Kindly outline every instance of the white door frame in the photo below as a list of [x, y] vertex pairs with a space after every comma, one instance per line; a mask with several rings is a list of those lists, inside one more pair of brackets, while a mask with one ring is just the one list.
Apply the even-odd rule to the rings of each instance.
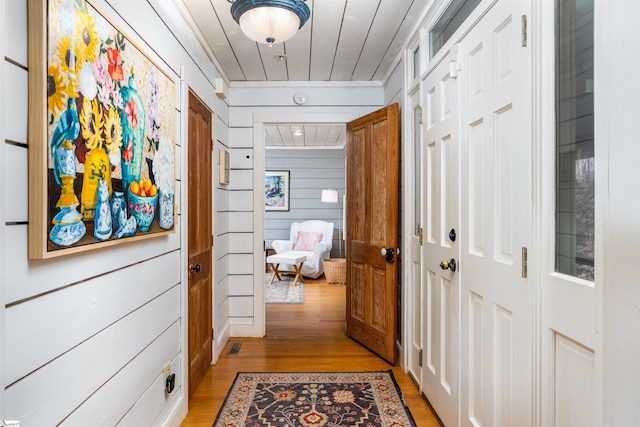
[[242, 325], [236, 324], [232, 326], [231, 336], [264, 336], [266, 332], [266, 316], [264, 292], [264, 277], [257, 273], [264, 270], [264, 227], [265, 215], [263, 205], [263, 194], [261, 190], [264, 186], [265, 160], [265, 125], [270, 125], [299, 123], [322, 124], [346, 123], [360, 116], [357, 112], [331, 113], [292, 113], [284, 111], [267, 113], [256, 113], [253, 117], [253, 207], [253, 229], [254, 241], [253, 252], [254, 256], [253, 263], [253, 315], [253, 324]]
[[[538, 425], [551, 425], [555, 418], [554, 367], [554, 347], [550, 335], [552, 326], [574, 324], [579, 326], [568, 331], [565, 338], [593, 351], [592, 401], [590, 417], [592, 426], [604, 426], [604, 416], [603, 299], [603, 281], [601, 271], [596, 270], [595, 280], [591, 282], [555, 272], [555, 160], [556, 156], [555, 101], [555, 56], [549, 52], [555, 52], [555, 3], [547, 0], [532, 0], [531, 40], [535, 48], [533, 52], [533, 160], [533, 247], [529, 263], [535, 297], [534, 322], [534, 386], [538, 392], [534, 394], [533, 410]], [[604, 206], [602, 197], [608, 190], [603, 178], [607, 176], [607, 148], [595, 142], [596, 167], [595, 246], [594, 257], [596, 268], [603, 266], [602, 236], [603, 232]], [[597, 70], [606, 60], [606, 52], [598, 35], [600, 18], [600, 3], [595, 0], [594, 35], [595, 53], [594, 66]], [[571, 307], [550, 307], [549, 300], [560, 300], [563, 292], [572, 299]], [[596, 141], [607, 140], [605, 125], [598, 131], [602, 118], [595, 116]], [[550, 296], [548, 287], [554, 285], [550, 282], [564, 282], [562, 291]], [[594, 105], [598, 112], [598, 98]], [[574, 310], [580, 306], [584, 310]]]

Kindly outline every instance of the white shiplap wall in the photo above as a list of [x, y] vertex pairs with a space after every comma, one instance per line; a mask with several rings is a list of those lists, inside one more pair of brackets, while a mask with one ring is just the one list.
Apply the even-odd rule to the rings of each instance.
[[341, 197], [345, 194], [345, 149], [266, 149], [266, 170], [290, 170], [290, 208], [289, 212], [271, 211], [265, 213], [265, 237], [266, 247], [270, 247], [273, 240], [281, 239], [288, 240], [290, 235], [290, 226], [292, 222], [316, 219], [335, 223], [334, 229], [332, 257], [338, 257], [338, 228], [342, 227], [338, 217], [338, 207], [336, 203], [331, 204], [321, 202], [321, 194], [323, 189], [334, 187], [338, 189]]
[[[220, 75], [202, 49], [185, 35], [186, 26], [179, 15], [162, 0], [139, 1], [109, 0], [94, 1], [95, 5], [174, 79], [176, 86], [176, 177], [178, 217], [175, 234], [47, 260], [27, 260], [28, 205], [27, 134], [27, 0], [2, 0], [0, 4], [2, 31], [1, 99], [0, 156], [3, 165], [0, 180], [3, 195], [0, 210], [0, 252], [3, 262], [0, 298], [2, 385], [0, 419], [20, 420], [23, 426], [42, 425], [178, 425], [186, 412], [185, 363], [186, 338], [184, 252], [186, 239], [183, 231], [185, 211], [181, 209], [181, 197], [188, 193], [181, 163], [186, 160], [184, 97], [186, 90], [180, 78], [215, 112], [214, 134], [220, 145], [227, 142], [228, 106], [214, 96], [213, 80]], [[214, 311], [219, 348], [228, 335], [227, 282], [228, 223], [216, 215], [215, 228], [217, 239], [215, 270], [216, 296]], [[171, 395], [165, 395], [162, 370], [168, 361], [177, 377], [177, 387]], [[213, 208], [227, 205], [226, 189], [217, 189]], [[217, 178], [217, 166], [212, 175]]]
[[[4, 273], [6, 268], [5, 257], [5, 245], [0, 243], [0, 343], [3, 343], [2, 348], [4, 348], [5, 312], [4, 308], [5, 304], [4, 290], [5, 286], [5, 282]], [[0, 101], [0, 160], [0, 164], [4, 164], [6, 143], [2, 142], [5, 140], [5, 101]], [[0, 242], [6, 241], [5, 230], [5, 216], [4, 201], [0, 196]], [[5, 385], [4, 374], [4, 351], [0, 350], [0, 385]], [[0, 58], [5, 58], [5, 33], [0, 32]], [[0, 420], [6, 419], [4, 415], [4, 393], [0, 388]], [[5, 0], [0, 0], [0, 20], [4, 27], [5, 17]], [[5, 85], [5, 67], [3, 63], [0, 67], [0, 84]], [[0, 188], [5, 188], [5, 174], [0, 172]], [[4, 194], [3, 190], [0, 195]]]
[[[307, 123], [322, 122], [333, 116], [349, 117], [343, 123], [373, 111], [384, 105], [384, 89], [381, 83], [327, 82], [240, 82], [231, 84], [229, 91], [229, 145], [231, 152], [231, 185], [233, 189], [230, 194], [230, 240], [239, 239], [253, 242], [253, 248], [230, 249], [229, 260], [229, 318], [232, 336], [261, 336], [264, 332], [264, 304], [260, 301], [264, 284], [264, 254], [261, 249], [264, 241], [264, 223], [254, 222], [254, 216], [259, 217], [263, 215], [263, 205], [255, 206], [257, 198], [254, 189], [262, 194], [265, 156], [264, 135], [257, 141], [254, 132], [254, 124], [258, 130], [262, 123]], [[306, 94], [307, 102], [303, 105], [295, 105], [292, 95], [299, 92]], [[277, 119], [264, 121], [263, 117], [277, 117]]]

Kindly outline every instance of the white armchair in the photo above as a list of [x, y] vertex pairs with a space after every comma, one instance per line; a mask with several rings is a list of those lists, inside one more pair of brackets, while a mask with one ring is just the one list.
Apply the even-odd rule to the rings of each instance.
[[[301, 272], [303, 276], [315, 279], [319, 277], [323, 274], [324, 270], [322, 259], [329, 258], [332, 247], [334, 224], [330, 222], [315, 220], [300, 222], [292, 222], [290, 229], [290, 240], [274, 240], [272, 243], [273, 248], [278, 254], [294, 250], [307, 253], [307, 258], [302, 267]], [[293, 270], [292, 266], [283, 265], [280, 269], [289, 270]]]

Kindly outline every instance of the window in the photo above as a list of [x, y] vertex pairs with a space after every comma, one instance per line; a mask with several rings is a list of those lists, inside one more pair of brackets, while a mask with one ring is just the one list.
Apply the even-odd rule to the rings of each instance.
[[594, 192], [595, 161], [594, 154], [594, 20], [594, 0], [556, 0], [556, 46], [555, 50], [556, 66], [555, 74], [556, 84], [555, 92], [556, 118], [556, 233], [555, 269], [559, 272], [588, 280], [594, 280], [594, 215], [595, 209]]
[[414, 109], [413, 119], [414, 129], [413, 140], [414, 144], [413, 151], [413, 157], [414, 163], [413, 167], [414, 193], [413, 201], [414, 205], [414, 216], [413, 220], [414, 230], [414, 235], [419, 237], [421, 225], [420, 223], [421, 219], [421, 195], [422, 191], [421, 184], [421, 166], [420, 162], [421, 158], [421, 146], [420, 123], [421, 109], [419, 106]]
[[478, 5], [482, 0], [453, 0], [430, 32], [430, 59], [440, 50]]
[[413, 74], [412, 78], [414, 79], [418, 77], [420, 74], [420, 50], [418, 46], [413, 52]]

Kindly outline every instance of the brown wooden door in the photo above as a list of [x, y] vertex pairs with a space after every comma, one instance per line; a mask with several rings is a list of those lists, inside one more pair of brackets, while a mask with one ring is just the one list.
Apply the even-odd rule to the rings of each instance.
[[188, 230], [189, 283], [188, 306], [189, 374], [189, 398], [192, 396], [212, 361], [212, 209], [212, 114], [204, 104], [190, 92], [189, 95], [188, 150]]
[[393, 104], [347, 124], [347, 272], [347, 322], [346, 333], [391, 363], [396, 363], [397, 267], [398, 263], [395, 254], [393, 262], [389, 262], [380, 252], [384, 249], [396, 250], [398, 237], [398, 153], [399, 149], [398, 134], [398, 104]]

